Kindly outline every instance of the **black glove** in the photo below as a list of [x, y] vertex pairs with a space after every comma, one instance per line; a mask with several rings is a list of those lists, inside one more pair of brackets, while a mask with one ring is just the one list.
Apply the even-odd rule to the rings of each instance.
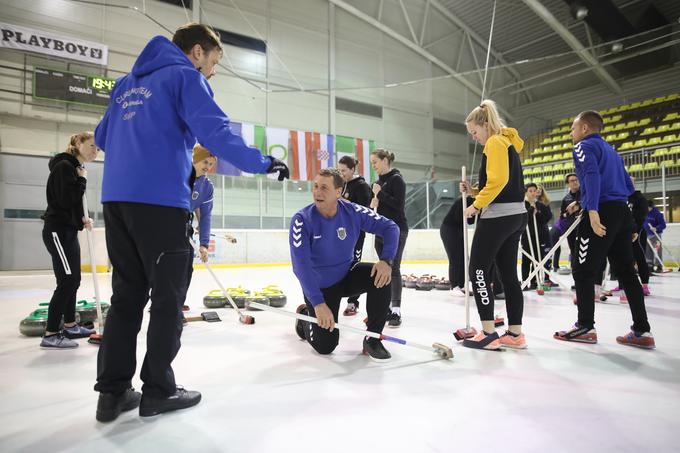
[[278, 181], [282, 181], [285, 179], [290, 177], [290, 172], [288, 166], [282, 161], [273, 157], [269, 156], [271, 160], [271, 164], [267, 170], [267, 173], [273, 173], [277, 172], [279, 173], [278, 177]]

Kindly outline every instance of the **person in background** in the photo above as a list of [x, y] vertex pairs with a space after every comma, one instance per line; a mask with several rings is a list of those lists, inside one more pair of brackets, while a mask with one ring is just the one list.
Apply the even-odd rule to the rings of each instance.
[[[440, 236], [448, 258], [448, 274], [450, 285], [454, 295], [464, 295], [466, 290], [469, 291], [469, 288], [464, 288], [465, 279], [464, 270], [464, 256], [463, 219], [463, 201], [462, 196], [455, 200], [448, 212], [442, 221], [440, 228]], [[467, 198], [467, 207], [473, 204], [474, 198], [468, 195]], [[474, 218], [467, 219], [468, 224], [474, 224]]]
[[[663, 259], [663, 252], [659, 238], [661, 237], [663, 232], [666, 227], [666, 223], [663, 214], [657, 209], [652, 200], [648, 200], [648, 212], [644, 224], [644, 228], [650, 243], [656, 250], [659, 258]], [[663, 267], [662, 263], [658, 263], [652, 250], [650, 249], [649, 244], [644, 244], [646, 247], [646, 257], [652, 268], [661, 273]]]
[[[40, 344], [41, 349], [61, 350], [74, 348], [79, 345], [73, 339], [88, 337], [95, 332], [76, 323], [76, 297], [81, 279], [80, 245], [78, 239], [78, 232], [84, 228], [92, 229], [92, 220], [83, 209], [83, 196], [86, 190], [87, 174], [84, 164], [95, 159], [98, 152], [92, 132], [83, 132], [71, 136], [67, 150], [51, 158], [48, 165], [50, 170], [46, 188], [47, 208], [42, 217], [44, 224], [42, 235], [43, 241], [52, 259], [53, 269], [57, 284], [49, 304], [46, 330]], [[63, 330], [60, 326], [63, 317]]]
[[[526, 186], [525, 199], [525, 207], [528, 213], [528, 228], [523, 232], [521, 241], [523, 250], [531, 255], [532, 249], [534, 254], [534, 259], [540, 261], [544, 255], [545, 245], [549, 240], [547, 231], [545, 227], [552, 217], [552, 213], [549, 207], [537, 200], [538, 186], [534, 183], [528, 183]], [[532, 261], [523, 255], [522, 260], [522, 281], [526, 280], [529, 276], [532, 265]], [[535, 276], [526, 290], [537, 289], [537, 280]], [[538, 245], [536, 241], [535, 226], [537, 228], [538, 234]], [[551, 285], [549, 278], [544, 282]]]
[[[581, 209], [580, 202], [581, 195], [578, 177], [575, 173], [566, 174], [565, 181], [568, 190], [562, 200], [560, 210], [560, 218], [555, 222], [555, 226], [552, 231], [552, 235], [553, 245], [558, 240], [560, 236], [566, 232], [576, 220]], [[570, 253], [570, 267], [574, 252], [576, 229], [567, 237]], [[555, 252], [553, 264], [553, 269], [559, 269], [560, 246]]]
[[[394, 328], [399, 327], [402, 322], [401, 304], [402, 288], [402, 281], [400, 268], [403, 252], [408, 234], [408, 226], [405, 211], [405, 198], [406, 186], [403, 178], [398, 169], [392, 167], [395, 157], [394, 153], [381, 149], [376, 149], [371, 153], [370, 160], [373, 168], [379, 176], [378, 181], [372, 185], [372, 189], [374, 196], [369, 207], [377, 210], [378, 214], [382, 215], [395, 222], [400, 229], [399, 242], [396, 254], [393, 259], [391, 285], [391, 311], [387, 318], [388, 326]], [[382, 238], [375, 237], [375, 249], [379, 256], [382, 252], [384, 244]]]
[[[343, 156], [339, 161], [337, 167], [341, 174], [344, 182], [341, 194], [342, 198], [349, 201], [365, 207], [369, 207], [372, 196], [371, 188], [362, 176], [355, 174], [358, 162], [354, 157], [348, 156]], [[359, 308], [359, 304], [358, 295], [348, 297], [348, 303], [347, 307], [343, 312], [343, 316], [352, 316], [356, 314]], [[361, 231], [355, 245], [354, 255], [356, 264], [361, 261], [362, 254], [365, 236], [365, 232]]]

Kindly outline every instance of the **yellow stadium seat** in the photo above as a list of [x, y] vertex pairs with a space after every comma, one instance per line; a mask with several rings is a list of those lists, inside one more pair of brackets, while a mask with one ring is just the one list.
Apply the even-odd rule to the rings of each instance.
[[602, 129], [602, 133], [606, 134], [614, 131], [614, 126], [612, 125], [608, 125]]
[[624, 142], [618, 147], [619, 151], [622, 151], [627, 150], [633, 148], [633, 143], [631, 142]]
[[543, 171], [546, 172], [554, 171], [553, 170], [553, 166], [551, 165], [544, 165], [543, 167]]
[[634, 164], [629, 167], [629, 172], [631, 173], [644, 170], [643, 169], [643, 165], [641, 164]]
[[669, 131], [670, 127], [670, 125], [666, 124], [662, 124], [657, 127], [656, 130], [657, 133], [663, 133]]
[[617, 111], [621, 112], [625, 111], [630, 110], [631, 106], [630, 104], [626, 104], [619, 106]]
[[673, 135], [674, 134], [671, 134], [664, 136], [661, 141], [661, 143], [672, 143], [679, 140], [678, 139], [677, 136]]
[[564, 164], [562, 163], [558, 163], [553, 166], [553, 170], [555, 171], [562, 170], [564, 168]]
[[522, 164], [523, 165], [531, 165], [533, 163], [534, 159], [530, 157], [528, 158], [526, 158]]
[[615, 131], [619, 131], [627, 128], [626, 125], [626, 123], [619, 123], [615, 125], [614, 130]]
[[665, 97], [661, 96], [663, 97], [658, 97], [653, 100], [653, 103], [660, 103], [665, 101]]
[[667, 96], [666, 97], [666, 101], [672, 101], [670, 100], [680, 99], [680, 94], [676, 93], [674, 93]]
[[642, 139], [641, 140], [637, 140], [633, 143], [632, 148], [641, 148], [646, 146], [647, 142], [646, 140]]
[[653, 99], [648, 99], [641, 102], [640, 107], [646, 107], [651, 105], [655, 102], [654, 101]]
[[659, 169], [659, 164], [656, 162], [649, 162], [645, 164], [644, 165], [644, 171], [649, 172], [654, 171]]
[[552, 138], [550, 137], [546, 137], [548, 138], [544, 138], [540, 143], [540, 145], [544, 145], [551, 142]]
[[677, 112], [673, 112], [666, 114], [666, 115], [663, 119], [663, 121], [671, 121], [680, 118], [680, 114]]
[[660, 162], [660, 166], [664, 166], [667, 168], [674, 166], [674, 160], [672, 159], [668, 159]]
[[554, 180], [554, 176], [552, 175], [548, 175], [543, 178], [543, 182], [546, 183], [552, 182]]
[[573, 157], [573, 153], [572, 151], [568, 151], [562, 154], [562, 159], [571, 159]]
[[656, 157], [665, 155], [669, 154], [668, 148], [660, 148], [655, 150], [651, 157]]
[[608, 134], [610, 135], [607, 135], [603, 138], [608, 142], [610, 142], [616, 140], [617, 134]]
[[541, 148], [537, 148], [533, 150], [531, 154], [533, 155], [538, 154], [541, 152]]
[[680, 130], [680, 122], [673, 122], [669, 127], [669, 131], [673, 131]]
[[643, 118], [638, 121], [638, 126], [646, 126], [650, 124], [651, 122], [651, 118]]
[[542, 177], [538, 176], [539, 177], [534, 177], [531, 182], [536, 183], [534, 184], [538, 184], [542, 182]]
[[630, 134], [629, 132], [622, 132], [618, 134], [617, 139], [618, 140], [623, 140], [628, 138]]
[[640, 107], [641, 107], [641, 102], [637, 101], [639, 102], [635, 102], [631, 104], [630, 105], [629, 111], [630, 110], [636, 109]]
[[680, 145], [676, 145], [676, 146], [671, 147], [668, 152], [668, 154], [680, 154]]
[[656, 133], [657, 131], [655, 127], [646, 127], [640, 134], [641, 136], [650, 135]]
[[652, 137], [647, 140], [647, 142], [646, 146], [653, 146], [658, 144], [661, 143], [661, 138], [659, 137]]

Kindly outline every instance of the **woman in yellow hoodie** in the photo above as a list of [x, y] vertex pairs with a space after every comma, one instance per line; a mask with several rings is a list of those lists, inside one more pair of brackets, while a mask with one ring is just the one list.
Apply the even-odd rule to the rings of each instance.
[[[524, 183], [519, 155], [524, 143], [515, 129], [506, 127], [500, 118], [495, 102], [485, 100], [466, 117], [466, 126], [473, 139], [484, 146], [479, 178], [479, 191], [474, 202], [464, 213], [468, 217], [480, 214], [475, 232], [470, 256], [469, 271], [475, 299], [483, 329], [474, 338], [465, 340], [463, 345], [470, 348], [495, 350], [502, 347], [526, 348], [526, 343], [522, 330], [523, 296], [517, 274], [517, 257], [519, 241], [527, 223], [527, 214], [524, 202]], [[494, 261], [505, 290], [509, 329], [500, 338], [494, 329], [494, 297], [491, 288], [490, 270]], [[461, 182], [461, 191], [469, 192], [469, 185]]]

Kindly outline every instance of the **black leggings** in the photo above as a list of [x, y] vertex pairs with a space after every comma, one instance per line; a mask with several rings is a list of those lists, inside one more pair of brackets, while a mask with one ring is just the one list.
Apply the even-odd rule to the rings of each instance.
[[442, 224], [440, 228], [440, 236], [448, 258], [448, 275], [451, 288], [459, 287], [463, 287], [465, 278], [464, 269], [463, 232], [461, 228], [457, 228], [451, 225], [446, 224]]
[[[348, 272], [344, 279], [332, 286], [321, 290], [324, 297], [324, 301], [333, 313], [334, 319], [337, 323], [340, 303], [342, 297], [366, 293], [367, 297], [366, 303], [367, 317], [367, 330], [376, 333], [381, 333], [386, 321], [389, 309], [391, 289], [389, 284], [377, 289], [374, 284], [374, 277], [370, 276], [373, 263], [360, 263]], [[319, 354], [331, 354], [338, 344], [339, 336], [339, 330], [335, 328], [332, 332], [313, 323], [303, 322], [306, 339]], [[309, 301], [305, 296], [305, 302], [309, 311], [309, 316], [315, 317], [315, 310]]]
[[[408, 230], [402, 231], [400, 232], [398, 248], [395, 256], [393, 262], [391, 277], [391, 303], [392, 307], [401, 307], [402, 281], [400, 268], [403, 252], [408, 234]], [[379, 257], [382, 252], [383, 248], [383, 238], [379, 236], [375, 236], [375, 249]]]
[[608, 256], [613, 271], [618, 277], [620, 283], [627, 297], [633, 320], [632, 330], [639, 332], [648, 332], [650, 328], [647, 317], [642, 288], [633, 268], [632, 215], [625, 202], [600, 202], [599, 211], [600, 221], [607, 229], [605, 237], [595, 235], [587, 217], [579, 224], [576, 245], [573, 255], [573, 275], [576, 287], [579, 325], [589, 329], [594, 327], [594, 286], [597, 274], [601, 272], [603, 262]]
[[46, 332], [58, 332], [63, 317], [65, 323], [75, 322], [76, 295], [81, 281], [81, 270], [80, 247], [78, 239], [78, 230], [74, 227], [58, 225], [45, 224], [42, 233], [43, 242], [51, 256], [53, 268], [57, 284], [49, 304]]
[[490, 273], [494, 262], [504, 288], [509, 325], [521, 325], [523, 313], [523, 295], [517, 275], [517, 256], [520, 237], [524, 231], [527, 223], [527, 214], [521, 214], [489, 219], [479, 218], [474, 236], [470, 258], [469, 276], [472, 282], [474, 295], [481, 321], [494, 321], [494, 299], [490, 284], [492, 280]]

